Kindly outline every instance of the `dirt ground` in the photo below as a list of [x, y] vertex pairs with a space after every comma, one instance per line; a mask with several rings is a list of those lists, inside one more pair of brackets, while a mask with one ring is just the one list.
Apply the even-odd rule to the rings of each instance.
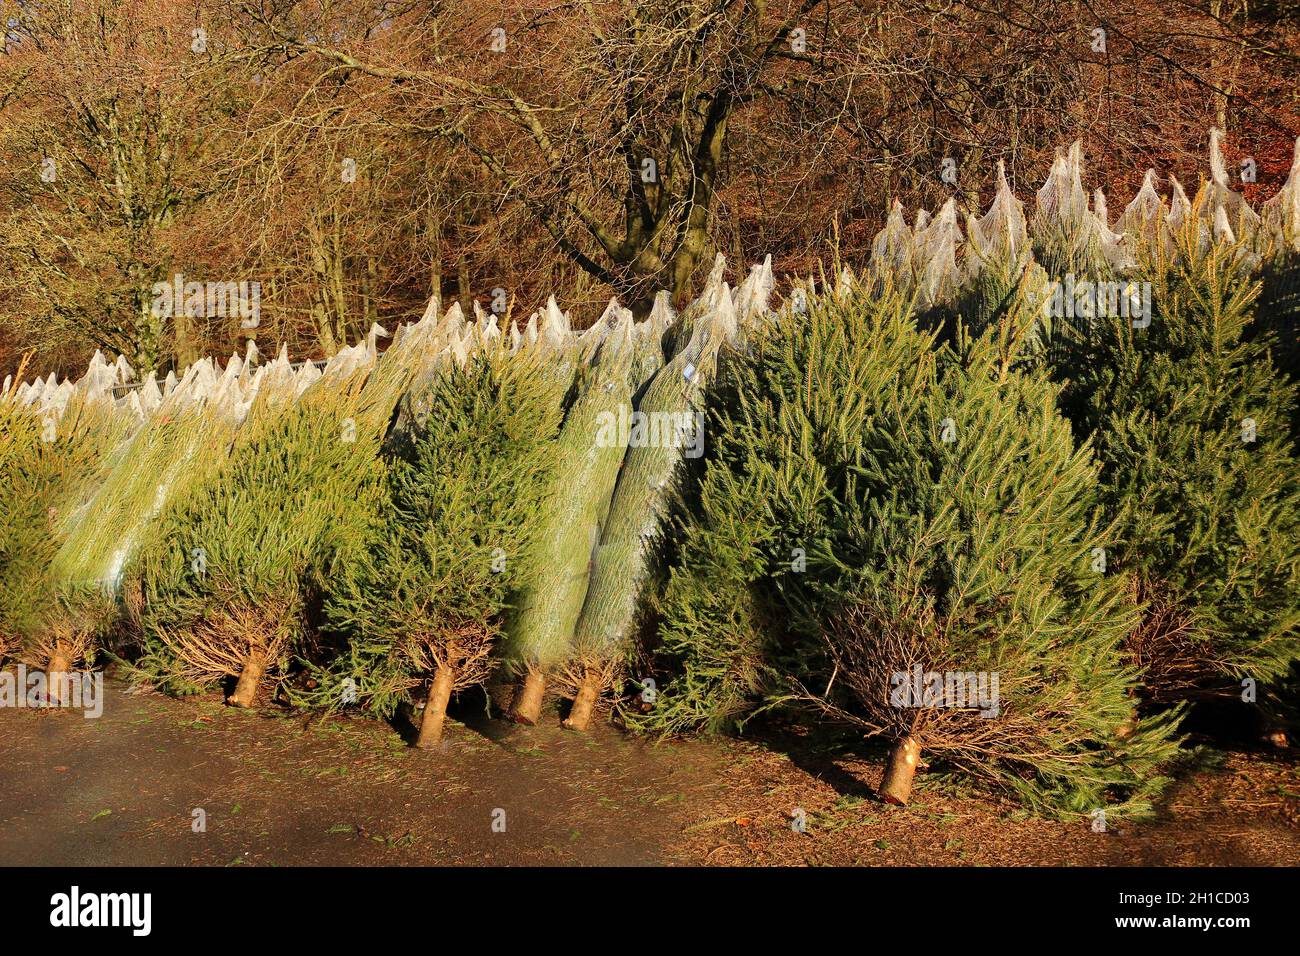
[[[557, 715], [545, 727], [515, 728], [487, 715], [480, 694], [460, 702], [442, 751], [412, 750], [394, 726], [364, 719], [308, 718], [272, 708], [253, 713], [224, 707], [217, 696], [175, 700], [108, 681], [103, 717], [87, 720], [80, 712], [0, 708], [0, 865], [555, 865], [790, 865], [1294, 865], [1300, 862], [1300, 772], [1293, 753], [1239, 752], [1225, 754], [1216, 767], [1187, 774], [1169, 793], [1155, 822], [1113, 824], [1099, 834], [1085, 821], [1066, 823], [1030, 818], [1016, 806], [976, 792], [962, 793], [922, 774], [912, 806], [888, 807], [871, 797], [884, 761], [871, 750], [854, 757], [790, 730], [752, 739], [655, 744], [629, 738], [606, 725], [587, 737], [560, 730]], [[801, 809], [804, 833], [793, 825]]]

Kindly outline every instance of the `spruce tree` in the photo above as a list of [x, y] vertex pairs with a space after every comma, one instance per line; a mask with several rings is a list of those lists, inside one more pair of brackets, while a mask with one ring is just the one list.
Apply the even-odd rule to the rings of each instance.
[[[1055, 408], [1056, 394], [1032, 349], [1042, 285], [1027, 281], [981, 307], [989, 328], [973, 341], [960, 329], [954, 346], [939, 346], [915, 327], [909, 299], [876, 284], [816, 301], [806, 315], [788, 312], [744, 354], [728, 354], [709, 410], [710, 448], [698, 496], [682, 517], [679, 554], [664, 598], [659, 661], [671, 673], [651, 713], [628, 716], [632, 726], [663, 732], [727, 728], [745, 720], [759, 702], [803, 701], [892, 741], [895, 751], [881, 793], [904, 803], [921, 752], [1014, 791], [1030, 804], [1085, 812], [1117, 798], [1124, 809], [1141, 809], [1161, 782], [1157, 769], [1173, 752], [1169, 720], [1133, 724], [1135, 673], [1121, 658], [1120, 645], [1136, 616], [1126, 582], [1097, 570], [1096, 555], [1109, 541], [1097, 510], [1095, 467]], [[954, 672], [997, 683], [987, 707], [893, 706], [889, 695], [920, 668], [922, 674]]]
[[[1077, 289], [1090, 289], [1095, 283], [1113, 281], [1121, 268], [1127, 265], [1128, 251], [1118, 234], [1111, 232], [1107, 208], [1100, 189], [1090, 198], [1082, 183], [1082, 151], [1078, 141], [1064, 154], [1059, 153], [1043, 186], [1038, 191], [1035, 213], [1028, 225], [1035, 261], [1041, 269], [1049, 286], [1040, 319], [1045, 356], [1059, 369], [1071, 369], [1084, 362], [1092, 329], [1087, 295], [1076, 295]], [[1135, 224], [1144, 230], [1146, 222]]]
[[[629, 404], [639, 382], [634, 368], [639, 335], [628, 312], [620, 311], [614, 324], [595, 345], [588, 343], [582, 350], [591, 357], [577, 372], [576, 397], [566, 414], [556, 445], [556, 469], [547, 489], [536, 529], [537, 573], [526, 579], [512, 599], [503, 654], [513, 674], [520, 679], [511, 709], [512, 720], [531, 725], [539, 720], [548, 677], [570, 662], [574, 632], [584, 602], [593, 557], [626, 448], [610, 425]], [[581, 684], [587, 675], [573, 675], [572, 684]]]
[[1103, 561], [1111, 539], [1098, 507], [1096, 468], [1087, 447], [1076, 449], [1068, 422], [1056, 410], [1056, 392], [1043, 371], [1026, 368], [1018, 359], [1020, 337], [1010, 316], [982, 336], [941, 351], [937, 375], [888, 456], [879, 456], [879, 476], [833, 504], [836, 533], [810, 566], [813, 578], [831, 582], [819, 598], [832, 674], [826, 689], [809, 694], [829, 711], [894, 744], [879, 792], [884, 799], [905, 805], [921, 757], [1005, 788], [1039, 810], [1143, 812], [1164, 781], [1159, 772], [1177, 748], [1169, 733], [1177, 715], [1134, 723], [1132, 716], [1137, 673], [1123, 662], [1122, 643], [1137, 618], [1128, 583]]
[[133, 423], [130, 417], [116, 412], [108, 398], [76, 392], [61, 411], [50, 407], [42, 411], [0, 398], [0, 512], [6, 517], [0, 524], [0, 654], [19, 652], [34, 666], [46, 667], [52, 673], [65, 671], [92, 652], [100, 622], [69, 614], [60, 601], [60, 586], [51, 566], [80, 509]]
[[509, 595], [533, 572], [533, 536], [538, 524], [542, 490], [551, 482], [566, 381], [549, 367], [552, 358], [543, 347], [531, 346], [515, 355], [499, 340], [460, 363], [447, 363], [411, 398], [421, 424], [392, 444], [379, 508], [377, 534], [368, 548], [340, 568], [331, 581], [326, 611], [332, 627], [346, 636], [345, 648], [331, 667], [328, 704], [346, 702], [335, 690], [339, 681], [354, 677], [357, 702], [377, 716], [390, 717], [407, 690], [428, 684], [417, 745], [430, 748], [440, 741], [450, 694], [482, 683], [489, 673]]
[[676, 518], [670, 576], [663, 593], [655, 661], [663, 684], [649, 713], [625, 715], [630, 727], [660, 733], [728, 730], [744, 722], [761, 698], [786, 686], [784, 675], [814, 673], [822, 655], [816, 625], [801, 609], [810, 606], [808, 570], [811, 555], [824, 546], [829, 533], [827, 501], [863, 480], [873, 451], [889, 444], [888, 436], [915, 406], [914, 396], [932, 370], [931, 337], [920, 333], [911, 321], [911, 299], [885, 281], [823, 297], [798, 296], [741, 351], [724, 348], [705, 408], [706, 453], [683, 493], [683, 513]]
[[352, 373], [345, 381], [320, 381], [281, 414], [257, 417], [239, 437], [229, 457], [214, 476], [161, 516], [152, 546], [141, 556], [142, 626], [149, 651], [146, 669], [173, 686], [204, 685], [229, 675], [239, 677], [228, 703], [252, 707], [265, 674], [284, 669], [315, 635], [315, 615], [328, 580], [338, 562], [361, 546], [371, 532], [380, 488], [377, 454], [389, 417], [363, 401], [365, 373]]
[[589, 585], [574, 636], [574, 668], [583, 678], [565, 727], [586, 730], [598, 692], [614, 682], [629, 653], [651, 602], [648, 595], [663, 576], [661, 523], [678, 494], [685, 465], [702, 454], [705, 438], [700, 406], [715, 369], [719, 350], [738, 335], [737, 319], [728, 287], [719, 279], [681, 319], [693, 332], [668, 364], [659, 369], [636, 400], [627, 428], [627, 447], [593, 561]]
[[0, 528], [0, 660], [14, 652], [26, 637], [38, 629], [42, 614], [42, 590], [46, 582], [48, 563], [57, 545], [49, 513], [53, 462], [42, 446], [42, 424], [36, 414], [9, 401], [0, 401], [0, 512], [5, 516]]
[[284, 408], [253, 408], [225, 461], [161, 513], [139, 565], [140, 627], [144, 649], [140, 670], [151, 680], [179, 691], [190, 691], [231, 675], [239, 678], [227, 701], [231, 706], [253, 707], [264, 677], [275, 671], [282, 677], [295, 660], [315, 654], [326, 585], [338, 567], [364, 548], [374, 532], [383, 471], [379, 456], [399, 402], [417, 375], [447, 349], [433, 312], [402, 330], [380, 359], [375, 340], [384, 330], [374, 325], [365, 342], [339, 351], [294, 403]]
[[1295, 387], [1270, 363], [1271, 335], [1252, 326], [1259, 285], [1247, 276], [1238, 244], [1209, 241], [1194, 221], [1176, 234], [1172, 254], [1148, 250], [1136, 281], [1151, 282], [1153, 313], [1149, 327], [1116, 316], [1099, 323], [1093, 352], [1070, 389], [1078, 433], [1091, 438], [1102, 464], [1102, 481], [1108, 510], [1121, 523], [1114, 564], [1134, 574], [1145, 613], [1130, 642], [1131, 654], [1145, 669], [1150, 696], [1162, 702], [1221, 695], [1251, 697], [1255, 684], [1280, 679], [1300, 653], [1300, 483], [1289, 427], [1296, 400]]

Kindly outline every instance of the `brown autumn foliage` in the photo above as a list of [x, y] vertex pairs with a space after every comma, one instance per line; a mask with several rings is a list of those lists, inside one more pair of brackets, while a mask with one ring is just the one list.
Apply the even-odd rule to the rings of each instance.
[[[997, 159], [1023, 196], [1038, 188], [1056, 150], [1082, 138], [1093, 184], [1105, 186], [1113, 205], [1126, 201], [1148, 166], [1194, 185], [1203, 174], [1208, 126], [1225, 127], [1229, 163], [1252, 158], [1259, 173], [1243, 189], [1256, 202], [1280, 186], [1300, 124], [1300, 17], [1291, 3], [1235, 0], [883, 0], [523, 0], [189, 0], [0, 0], [8, 30], [0, 67], [0, 371], [12, 371], [22, 350], [36, 348], [33, 373], [75, 373], [95, 347], [127, 354], [142, 369], [164, 369], [254, 338], [265, 352], [287, 342], [296, 355], [329, 353], [376, 322], [388, 325], [420, 314], [430, 294], [486, 302], [498, 291], [527, 310], [553, 291], [586, 319], [613, 293], [642, 309], [659, 287], [687, 297], [718, 250], [738, 269], [770, 252], [779, 273], [806, 273], [827, 254], [862, 262], [892, 198], [932, 210], [956, 190], [966, 203], [988, 198]], [[260, 319], [253, 329], [231, 315], [156, 313], [152, 286], [181, 274], [189, 281], [261, 283]], [[947, 158], [958, 172], [955, 185], [939, 176]]]

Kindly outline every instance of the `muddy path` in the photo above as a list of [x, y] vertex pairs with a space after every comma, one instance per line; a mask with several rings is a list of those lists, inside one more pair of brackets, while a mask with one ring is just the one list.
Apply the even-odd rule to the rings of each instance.
[[1033, 819], [1012, 804], [924, 780], [907, 810], [885, 806], [870, 796], [882, 765], [875, 754], [851, 756], [788, 733], [757, 741], [690, 741], [658, 745], [631, 739], [604, 725], [586, 737], [549, 725], [523, 730], [486, 716], [481, 694], [461, 701], [441, 751], [414, 751], [392, 725], [361, 719], [306, 718], [281, 711], [247, 712], [224, 707], [216, 696], [174, 701], [108, 680], [102, 717], [88, 720], [78, 712], [0, 708], [0, 863], [7, 865], [613, 865], [718, 864], [958, 865], [1017, 864], [1295, 865], [1300, 860], [1300, 774], [1293, 759], [1260, 753], [1228, 753], [1216, 768], [1192, 773], [1172, 789], [1153, 824], [1116, 824], [1097, 834], [1086, 823]]

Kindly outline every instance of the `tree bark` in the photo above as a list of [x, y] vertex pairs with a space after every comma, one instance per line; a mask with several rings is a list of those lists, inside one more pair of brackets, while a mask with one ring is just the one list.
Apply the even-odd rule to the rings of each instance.
[[533, 726], [539, 721], [545, 690], [545, 677], [540, 671], [530, 671], [518, 686], [511, 706], [510, 719], [514, 722]]
[[587, 731], [600, 689], [598, 674], [591, 668], [585, 668], [584, 676], [568, 716], [562, 723], [565, 728], [578, 731]]
[[878, 796], [888, 803], [901, 806], [906, 806], [910, 797], [915, 771], [919, 761], [920, 743], [915, 737], [905, 737], [891, 749], [888, 763], [878, 791]]
[[451, 666], [443, 665], [437, 669], [429, 690], [421, 722], [416, 747], [423, 749], [433, 748], [440, 743], [443, 735], [447, 706], [453, 689], [455, 672]]
[[50, 701], [55, 704], [60, 705], [67, 703], [68, 690], [67, 681], [67, 675], [71, 668], [72, 661], [66, 650], [56, 645], [50, 655], [46, 671], [47, 695]]
[[468, 317], [472, 317], [472, 299], [470, 287], [469, 263], [462, 257], [458, 262], [457, 283], [458, 301], [464, 314]]
[[254, 707], [261, 680], [265, 673], [267, 666], [266, 656], [263, 651], [254, 650], [248, 656], [238, 680], [235, 690], [227, 699], [227, 705], [246, 708]]
[[[153, 374], [160, 364], [162, 330], [163, 318], [154, 315], [152, 291], [150, 287], [137, 289], [136, 294], [137, 319], [134, 331], [135, 360], [135, 372], [141, 380]], [[173, 306], [175, 311], [180, 306]]]
[[678, 248], [671, 264], [673, 301], [683, 301], [693, 273], [708, 249], [710, 220], [714, 207], [717, 178], [725, 156], [728, 124], [734, 101], [730, 93], [722, 89], [712, 100], [691, 159], [692, 199], [680, 228]]

